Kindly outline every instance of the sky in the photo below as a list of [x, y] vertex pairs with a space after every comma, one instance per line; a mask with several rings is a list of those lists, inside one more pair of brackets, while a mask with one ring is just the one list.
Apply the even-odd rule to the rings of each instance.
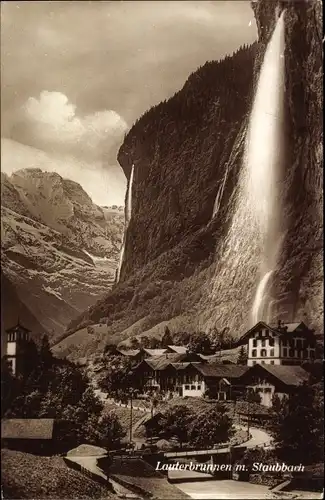
[[150, 1], [63, 1], [1, 2], [1, 169], [8, 173], [24, 167], [33, 167], [56, 172], [63, 176], [79, 182], [98, 205], [124, 204], [126, 178], [116, 159], [117, 152], [125, 135], [136, 119], [152, 106], [170, 97], [182, 87], [190, 73], [209, 60], [217, 60], [232, 52], [245, 43], [251, 43], [257, 38], [256, 25], [249, 1], [242, 0]]

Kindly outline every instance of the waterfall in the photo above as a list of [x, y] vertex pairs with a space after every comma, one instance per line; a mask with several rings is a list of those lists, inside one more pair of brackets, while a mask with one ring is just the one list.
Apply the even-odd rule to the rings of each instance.
[[[227, 237], [218, 245], [218, 257], [210, 296], [214, 304], [219, 305], [225, 290], [233, 290], [233, 307], [232, 314], [239, 315], [238, 304], [251, 309], [251, 322], [262, 319], [262, 315], [267, 313], [269, 298], [270, 281], [276, 268], [277, 260], [283, 237], [280, 225], [281, 211], [279, 185], [281, 180], [282, 168], [284, 105], [284, 11], [278, 20], [266, 50], [257, 85], [247, 130], [243, 130], [244, 138], [244, 152], [243, 163], [236, 190], [228, 203], [233, 215]], [[255, 285], [256, 289], [253, 306], [243, 292], [247, 288]], [[214, 210], [216, 215], [222, 193], [222, 189], [216, 199]]]
[[132, 191], [134, 175], [134, 163], [132, 166], [128, 187], [126, 199], [125, 216], [125, 225], [122, 245], [120, 253], [118, 269], [117, 268], [116, 282], [118, 282], [120, 278], [121, 269], [123, 264], [125, 251], [126, 237], [128, 227], [131, 219], [132, 213]]
[[132, 189], [133, 185], [134, 169], [134, 165], [133, 163], [130, 176], [128, 193], [127, 197], [126, 212], [126, 220], [127, 226], [129, 223], [131, 218], [132, 212]]
[[[255, 325], [259, 320], [259, 319], [264, 318], [263, 314], [265, 314], [264, 306], [267, 298], [266, 292], [268, 283], [273, 271], [271, 270], [264, 275], [259, 284], [256, 293], [254, 303], [252, 309], [252, 320]], [[269, 306], [268, 308], [267, 307], [269, 313]]]
[[266, 50], [259, 78], [248, 130], [247, 140], [246, 159], [248, 169], [247, 188], [247, 193], [254, 209], [255, 223], [258, 227], [263, 247], [261, 263], [261, 279], [258, 285], [252, 309], [252, 319], [254, 323], [263, 318], [264, 308], [268, 292], [267, 286], [276, 265], [278, 253], [281, 243], [281, 237], [279, 224], [281, 211], [279, 200], [278, 185], [280, 178], [283, 146], [284, 80], [284, 10], [277, 22], [275, 29]]

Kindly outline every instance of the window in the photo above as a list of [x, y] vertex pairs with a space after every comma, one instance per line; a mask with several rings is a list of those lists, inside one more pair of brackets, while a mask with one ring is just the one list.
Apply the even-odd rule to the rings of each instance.
[[274, 338], [269, 338], [269, 344], [270, 346], [274, 346]]
[[296, 347], [299, 349], [303, 348], [302, 347], [302, 343], [301, 339], [297, 339], [296, 342]]
[[307, 354], [308, 354], [306, 350], [304, 350], [303, 353], [303, 357], [306, 358], [307, 358]]
[[261, 352], [261, 357], [266, 357], [267, 356], [267, 352], [266, 349], [262, 349]]
[[191, 390], [195, 390], [196, 388], [196, 386], [195, 385], [191, 385]]
[[283, 348], [283, 356], [286, 357], [288, 356], [287, 351], [288, 351], [287, 348]]
[[270, 363], [272, 365], [274, 365], [274, 360], [271, 360]]
[[190, 388], [190, 386], [189, 385], [185, 385], [185, 390], [189, 390]]
[[269, 333], [269, 330], [267, 328], [265, 331], [266, 335], [270, 334]]
[[274, 349], [271, 349], [270, 352], [270, 356], [273, 357], [274, 357]]
[[285, 347], [288, 345], [287, 340], [282, 340], [282, 344], [284, 348]]
[[291, 348], [289, 350], [289, 357], [294, 357], [295, 355], [294, 350], [295, 349]]
[[257, 355], [257, 351], [258, 350], [254, 349], [252, 351], [252, 357], [256, 357]]
[[253, 347], [257, 347], [257, 339], [253, 339]]
[[266, 340], [264, 339], [263, 338], [261, 343], [262, 347], [265, 347], [266, 343]]
[[315, 358], [315, 350], [313, 349], [311, 350], [310, 351], [310, 356], [311, 358]]
[[198, 385], [197, 388], [199, 390], [201, 390], [201, 385]]

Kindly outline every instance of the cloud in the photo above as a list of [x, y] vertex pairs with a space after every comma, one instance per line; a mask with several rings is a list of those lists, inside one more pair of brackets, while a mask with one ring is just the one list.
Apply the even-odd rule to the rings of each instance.
[[56, 172], [65, 178], [69, 178], [80, 184], [91, 197], [96, 204], [101, 205], [123, 205], [126, 187], [126, 179], [121, 168], [116, 165], [103, 166], [102, 164], [85, 162], [80, 159], [68, 156], [53, 155], [33, 147], [24, 145], [20, 143], [7, 139], [1, 139], [1, 170], [9, 175], [18, 170], [26, 168], [39, 168], [43, 171]]
[[24, 138], [24, 143], [55, 153], [67, 153], [90, 161], [100, 160], [110, 155], [116, 160], [117, 148], [122, 141], [128, 126], [122, 117], [113, 110], [102, 110], [83, 116], [77, 113], [76, 106], [70, 102], [67, 96], [60, 92], [41, 91], [39, 98], [30, 97], [22, 107], [19, 131]]

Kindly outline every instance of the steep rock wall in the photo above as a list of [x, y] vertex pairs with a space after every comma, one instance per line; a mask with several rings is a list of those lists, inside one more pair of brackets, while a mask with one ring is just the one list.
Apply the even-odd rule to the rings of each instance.
[[[132, 216], [126, 237], [125, 257], [120, 280], [111, 293], [69, 326], [71, 331], [105, 316], [113, 339], [120, 340], [132, 334], [132, 324], [141, 324], [141, 330], [151, 334], [158, 331], [153, 326], [168, 320], [172, 330], [220, 328], [229, 327], [232, 334], [238, 338], [249, 324], [249, 316], [257, 284], [258, 257], [254, 252], [254, 246], [243, 248], [240, 238], [228, 239], [238, 192], [238, 179], [242, 164], [245, 135], [254, 89], [267, 45], [281, 10], [286, 9], [285, 20], [286, 154], [282, 188], [284, 207], [282, 216], [283, 244], [273, 282], [272, 293], [273, 300], [272, 319], [304, 320], [321, 332], [323, 314], [322, 215], [322, 76], [321, 3], [317, 0], [305, 2], [283, 2], [260, 0], [252, 4], [258, 27], [259, 39], [257, 46], [247, 47], [220, 63], [208, 63], [192, 75], [181, 90], [171, 99], [149, 110], [131, 129], [119, 153], [119, 162], [129, 179], [131, 164], [135, 164], [133, 191]], [[219, 209], [215, 217], [211, 219], [218, 191]]]

